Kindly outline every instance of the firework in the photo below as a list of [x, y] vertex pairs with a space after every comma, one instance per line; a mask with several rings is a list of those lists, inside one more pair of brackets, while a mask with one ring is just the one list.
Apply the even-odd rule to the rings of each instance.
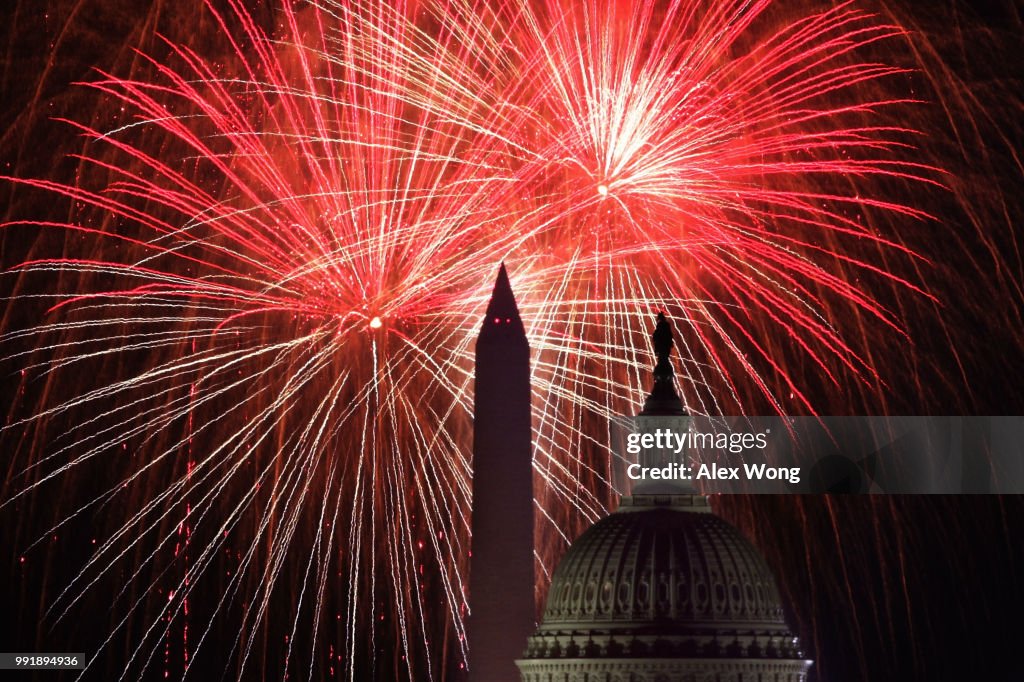
[[695, 412], [812, 412], [829, 407], [822, 395], [852, 385], [869, 396], [884, 392], [891, 365], [870, 351], [875, 341], [908, 340], [904, 298], [936, 304], [919, 271], [928, 260], [904, 239], [902, 225], [929, 230], [929, 213], [910, 197], [943, 193], [944, 172], [912, 153], [920, 135], [904, 121], [921, 105], [907, 90], [912, 71], [878, 56], [910, 39], [897, 23], [849, 4], [781, 16], [771, 2], [412, 2], [396, 6], [325, 0], [277, 10], [269, 24], [238, 2], [205, 9], [221, 49], [215, 57], [175, 39], [138, 54], [131, 76], [103, 73], [83, 85], [103, 103], [98, 120], [66, 119], [86, 140], [75, 182], [10, 177], [28, 190], [69, 202], [70, 219], [17, 221], [18, 228], [56, 234], [61, 247], [25, 259], [8, 272], [23, 288], [36, 281], [50, 307], [38, 323], [2, 337], [22, 375], [31, 413], [7, 424], [28, 453], [10, 471], [5, 509], [33, 509], [62, 485], [79, 489], [53, 513], [53, 526], [24, 544], [28, 562], [46, 539], [97, 523], [96, 544], [47, 602], [49, 622], [65, 622], [99, 594], [113, 594], [109, 628], [97, 639], [93, 661], [112, 649], [125, 677], [224, 669], [241, 680], [255, 667], [306, 677], [435, 679], [463, 660], [472, 343], [498, 261], [507, 259], [533, 347], [541, 575], [576, 529], [607, 511], [610, 423], [643, 396], [650, 312], [663, 307], [680, 324], [683, 394]]
[[[179, 628], [185, 672], [212, 632], [200, 623], [187, 631], [192, 592], [228, 557], [222, 601], [206, 611], [209, 620], [239, 604], [241, 633], [231, 652], [242, 675], [268, 614], [285, 563], [301, 574], [283, 667], [323, 665], [318, 631], [337, 616], [346, 634], [335, 658], [356, 660], [375, 650], [378, 626], [397, 632], [407, 657], [431, 629], [423, 610], [441, 607], [461, 638], [463, 523], [469, 468], [464, 447], [469, 399], [467, 347], [493, 263], [512, 247], [488, 225], [482, 204], [507, 191], [508, 179], [493, 148], [480, 146], [468, 132], [474, 101], [487, 85], [473, 74], [471, 58], [419, 32], [402, 13], [368, 4], [325, 5], [311, 13], [280, 12], [284, 35], [271, 39], [239, 5], [228, 16], [241, 27], [228, 64], [212, 64], [184, 45], [172, 44], [166, 62], [152, 61], [147, 79], [106, 76], [88, 85], [133, 112], [129, 121], [103, 132], [71, 121], [93, 142], [83, 161], [108, 181], [100, 189], [27, 180], [35, 188], [55, 192], [104, 213], [106, 224], [38, 225], [82, 233], [99, 244], [97, 256], [31, 260], [19, 267], [38, 274], [70, 270], [113, 286], [67, 295], [50, 312], [68, 316], [37, 328], [57, 360], [27, 372], [65, 373], [116, 354], [121, 371], [135, 359], [141, 364], [33, 417], [52, 426], [89, 411], [97, 417], [71, 423], [46, 457], [32, 463], [29, 491], [46, 485], [56, 475], [123, 455], [130, 461], [76, 515], [116, 503], [130, 510], [51, 606], [51, 615], [61, 619], [89, 586], [125, 569], [159, 605], [118, 592], [119, 618], [111, 638], [141, 609], [147, 622], [125, 669], [146, 671]], [[439, 595], [426, 605], [421, 565], [440, 566]], [[416, 103], [441, 97], [461, 117], [458, 125]], [[132, 141], [139, 129], [160, 140], [158, 157]], [[323, 601], [328, 585], [350, 585], [339, 605]], [[299, 630], [314, 633], [298, 652], [289, 642]], [[399, 621], [378, 625], [377, 612], [398, 613]], [[384, 601], [367, 619], [358, 605]], [[227, 18], [210, 10], [228, 37]]]

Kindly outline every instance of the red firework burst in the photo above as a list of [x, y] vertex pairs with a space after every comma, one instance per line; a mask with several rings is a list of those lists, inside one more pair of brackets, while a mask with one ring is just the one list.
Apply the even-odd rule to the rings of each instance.
[[[218, 57], [168, 39], [160, 59], [140, 52], [133, 76], [106, 74], [87, 84], [107, 106], [100, 121], [67, 121], [87, 139], [78, 182], [7, 178], [74, 203], [71, 220], [17, 222], [61, 234], [61, 249], [15, 267], [20, 278], [55, 278], [59, 290], [47, 320], [32, 329], [9, 331], [4, 341], [34, 338], [34, 349], [13, 358], [46, 383], [38, 409], [7, 431], [30, 429], [51, 446], [28, 454], [8, 506], [102, 465], [102, 489], [57, 510], [55, 528], [113, 506], [97, 549], [51, 602], [54, 617], [65, 616], [92, 591], [116, 585], [112, 626], [103, 645], [126, 631], [132, 647], [125, 674], [148, 670], [173, 633], [193, 623], [183, 647], [187, 664], [209, 649], [219, 621], [242, 631], [230, 656], [216, 660], [241, 679], [258, 651], [285, 640], [280, 666], [307, 675], [377, 656], [381, 639], [401, 652], [396, 675], [435, 676], [463, 651], [441, 652], [440, 640], [461, 641], [470, 467], [467, 457], [471, 345], [496, 263], [508, 259], [535, 351], [536, 447], [547, 536], [571, 537], [574, 525], [605, 512], [608, 445], [591, 437], [641, 398], [650, 310], [664, 307], [681, 324], [684, 396], [696, 412], [817, 411], [817, 395], [853, 384], [870, 394], [884, 390], [888, 369], [869, 353], [874, 340], [908, 338], [896, 302], [905, 294], [930, 299], [915, 269], [924, 259], [903, 242], [901, 224], [927, 225], [927, 214], [902, 193], [939, 187], [941, 171], [913, 154], [916, 131], [901, 119], [918, 104], [903, 93], [908, 70], [879, 60], [880, 48], [907, 40], [902, 28], [845, 2], [823, 11], [777, 17], [770, 2], [421, 2], [388, 9], [371, 2], [329, 1], [280, 9], [270, 32], [238, 1], [222, 12], [209, 8], [226, 51]], [[189, 598], [215, 582], [218, 602], [199, 605]], [[560, 548], [553, 541], [538, 548], [545, 567]], [[318, 643], [338, 640], [326, 660]]]

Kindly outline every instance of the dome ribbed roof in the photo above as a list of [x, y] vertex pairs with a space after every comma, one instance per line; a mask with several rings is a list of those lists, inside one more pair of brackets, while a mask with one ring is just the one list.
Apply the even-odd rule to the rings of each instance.
[[797, 639], [787, 625], [774, 576], [759, 552], [736, 528], [710, 512], [703, 497], [678, 495], [625, 498], [619, 510], [598, 522], [575, 541], [554, 572], [542, 623], [528, 646], [527, 658], [661, 656], [684, 657], [802, 658]]

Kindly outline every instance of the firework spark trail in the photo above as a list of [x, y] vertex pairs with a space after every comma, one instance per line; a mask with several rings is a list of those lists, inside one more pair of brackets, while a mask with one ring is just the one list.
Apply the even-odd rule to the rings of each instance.
[[[732, 55], [751, 24], [770, 3], [718, 3], [712, 11], [697, 15], [698, 3], [673, 3], [659, 16], [655, 3], [618, 4], [583, 2], [568, 10], [549, 2], [547, 23], [531, 15], [530, 34], [536, 46], [522, 52], [539, 55], [533, 72], [538, 83], [530, 111], [540, 112], [533, 125], [548, 146], [537, 151], [546, 169], [558, 164], [566, 170], [553, 189], [545, 170], [537, 172], [561, 209], [549, 221], [558, 243], [568, 231], [587, 232], [587, 221], [594, 222], [592, 262], [647, 258], [655, 246], [658, 261], [631, 266], [649, 277], [653, 291], [659, 281], [673, 282], [676, 293], [692, 291], [705, 302], [692, 330], [707, 349], [726, 348], [778, 409], [771, 384], [733, 339], [743, 337], [810, 410], [814, 407], [749, 331], [752, 313], [797, 341], [833, 383], [839, 383], [826, 362], [830, 355], [863, 381], [879, 381], [879, 375], [828, 320], [829, 297], [846, 299], [882, 323], [900, 329], [900, 324], [874, 297], [829, 270], [838, 259], [925, 294], [918, 286], [847, 253], [838, 240], [849, 235], [915, 257], [909, 250], [843, 213], [848, 205], [877, 208], [920, 221], [927, 214], [899, 203], [815, 188], [814, 176], [868, 179], [875, 176], [937, 184], [938, 169], [897, 157], [911, 129], [888, 125], [853, 125], [849, 116], [910, 104], [903, 98], [865, 99], [860, 85], [900, 76], [905, 70], [878, 64], [843, 61], [851, 52], [904, 35], [898, 26], [880, 24], [846, 4], [791, 24], [738, 56]], [[735, 316], [707, 280], [708, 276], [745, 315]], [[712, 361], [727, 386], [735, 383], [723, 360]], [[720, 338], [706, 339], [705, 324]], [[679, 276], [700, 270], [704, 278]], [[592, 275], [597, 266], [579, 268]], [[588, 262], [586, 254], [571, 265]]]
[[[102, 318], [83, 324], [101, 328], [105, 322], [116, 329], [127, 320], [116, 313], [120, 305], [138, 313], [180, 295], [198, 310], [213, 304], [226, 306], [209, 338], [214, 347], [181, 361], [174, 359], [138, 377], [132, 377], [58, 406], [51, 412], [38, 415], [40, 420], [133, 391], [157, 391], [147, 397], [163, 397], [156, 387], [162, 381], [171, 381], [167, 403], [142, 409], [146, 398], [127, 399], [123, 412], [152, 416], [143, 426], [103, 425], [99, 437], [107, 440], [95, 446], [96, 434], [90, 433], [66, 447], [71, 452], [89, 443], [85, 458], [100, 456], [114, 443], [124, 442], [143, 434], [147, 428], [157, 431], [218, 401], [230, 400], [243, 384], [259, 380], [272, 371], [297, 380], [267, 403], [271, 389], [264, 386], [250, 392], [229, 412], [211, 417], [190, 436], [202, 438], [212, 425], [241, 417], [242, 429], [223, 439], [223, 445], [197, 464], [192, 477], [149, 495], [147, 503], [120, 528], [83, 569], [78, 578], [93, 584], [139, 543], [151, 543], [149, 561], [157, 562], [157, 551], [174, 536], [146, 538], [169, 515], [178, 514], [172, 501], [209, 485], [183, 520], [197, 526], [217, 517], [211, 513], [213, 502], [233, 486], [231, 471], [240, 472], [242, 463], [273, 441], [273, 433], [298, 403], [300, 389], [308, 388], [326, 368], [331, 355], [346, 352], [347, 337], [366, 334], [365, 326], [370, 318], [389, 320], [396, 343], [389, 343], [385, 353], [372, 341], [373, 368], [369, 378], [396, 373], [397, 387], [387, 386], [391, 394], [399, 393], [426, 377], [437, 382], [435, 389], [454, 393], [448, 402], [464, 408], [467, 375], [464, 371], [451, 382], [449, 366], [464, 365], [467, 344], [464, 332], [453, 346], [456, 354], [446, 361], [442, 353], [454, 330], [468, 330], [475, 322], [473, 306], [454, 309], [443, 301], [444, 291], [452, 288], [452, 281], [469, 277], [472, 283], [454, 288], [460, 297], [465, 289], [475, 290], [503, 252], [500, 238], [484, 245], [470, 222], [473, 204], [490, 191], [487, 174], [482, 174], [479, 161], [464, 162], [455, 152], [459, 143], [465, 144], [458, 133], [447, 133], [443, 124], [405, 120], [403, 96], [413, 88], [400, 82], [402, 66], [387, 62], [388, 56], [363, 52], [374, 42], [342, 30], [333, 35], [337, 57], [325, 61], [326, 53], [312, 52], [329, 69], [348, 71], [344, 76], [329, 73], [323, 81], [348, 93], [324, 98], [315, 88], [320, 85], [303, 62], [302, 88], [290, 84], [270, 50], [271, 44], [251, 23], [245, 26], [260, 63], [254, 66], [243, 60], [245, 79], [217, 77], [214, 69], [184, 47], [173, 48], [194, 75], [187, 76], [153, 61], [153, 65], [169, 84], [122, 80], [109, 76], [93, 86], [135, 107], [146, 125], [159, 127], [192, 150], [194, 157], [212, 165], [230, 191], [226, 201], [217, 198], [162, 161], [118, 139], [119, 134], [135, 132], [127, 126], [112, 134], [82, 127], [82, 131], [128, 155], [126, 165], [95, 163], [123, 177], [104, 192], [87, 192], [75, 187], [57, 187], [42, 180], [34, 184], [40, 189], [53, 190], [139, 224], [157, 234], [156, 239], [131, 241], [148, 253], [134, 263], [84, 261], [79, 259], [53, 259], [27, 263], [22, 268], [42, 272], [52, 268], [114, 274], [123, 279], [143, 279], [143, 284], [122, 290], [94, 291], [61, 303], [69, 308], [93, 300], [114, 301], [98, 308]], [[293, 444], [265, 463], [261, 477], [272, 483], [271, 504], [259, 518], [230, 592], [241, 590], [243, 573], [253, 567], [261, 537], [274, 537], [265, 568], [256, 580], [260, 587], [254, 608], [246, 610], [243, 622], [256, 632], [267, 611], [272, 590], [285, 563], [311, 482], [317, 457], [333, 449], [348, 423], [361, 421], [373, 406], [387, 413], [385, 420], [408, 420], [407, 402], [399, 414], [395, 400], [378, 401], [378, 378], [329, 391], [330, 400], [308, 414], [310, 421], [301, 436], [288, 438]], [[368, 510], [377, 509], [377, 487], [387, 485], [403, 520], [409, 517], [402, 497], [409, 474], [401, 468], [397, 443], [376, 438], [380, 423], [363, 420], [363, 440], [373, 445], [358, 448], [360, 462], [366, 461], [366, 473], [355, 474], [366, 486], [357, 485], [357, 504]], [[406, 521], [404, 534], [392, 538], [371, 515], [368, 528], [361, 527], [364, 512], [356, 512], [352, 524], [353, 540], [347, 548], [356, 552], [352, 571], [358, 570], [360, 549], [396, 542], [400, 544], [381, 553], [392, 557], [392, 590], [401, 604], [400, 613], [421, 614], [416, 629], [426, 631], [420, 605], [408, 602], [408, 594], [420, 594], [416, 579], [402, 567], [410, 561], [406, 546], [413, 531]], [[154, 639], [149, 655], [141, 643], [135, 652], [146, 666], [169, 627], [157, 638], [148, 637], [167, 612], [178, 610], [224, 542], [225, 533], [241, 522], [245, 506], [255, 501], [254, 489], [246, 492], [219, 532], [171, 593], [180, 596], [164, 606], [143, 640]], [[252, 319], [268, 312], [293, 313], [313, 318], [314, 332], [270, 345], [259, 338], [264, 329], [239, 325], [243, 318]], [[440, 470], [432, 463], [435, 457], [465, 456], [452, 448], [458, 439], [445, 435], [440, 438], [431, 429], [420, 432], [412, 448], [434, 476]], [[348, 13], [344, 19], [380, 36], [400, 26], [398, 15], [373, 15], [367, 7], [338, 7]], [[187, 320], [185, 334], [156, 332], [150, 341], [138, 340], [147, 351], [177, 350], [183, 342], [208, 330], [193, 331], [203, 318]], [[306, 163], [318, 191], [293, 191], [288, 160], [281, 162], [283, 151], [290, 151], [296, 160], [320, 160], [324, 163]], [[271, 118], [269, 135], [238, 106], [236, 87], [258, 96], [263, 114]], [[451, 271], [469, 245], [479, 253], [482, 269]], [[123, 483], [130, 484], [147, 469], [174, 455], [181, 443], [172, 440], [165, 450]], [[204, 397], [193, 403], [173, 394], [176, 382], [201, 387]], [[255, 330], [257, 346], [245, 344], [229, 350], [215, 350], [220, 343]], [[447, 513], [432, 521], [430, 514], [448, 511], [437, 505], [421, 507], [430, 527], [448, 528]], [[180, 98], [199, 114], [170, 115], [167, 99]], [[178, 266], [167, 264], [167, 257], [183, 260], [200, 272], [194, 277], [164, 274], [178, 272]], [[366, 175], [342, 176], [337, 159], [361, 160], [352, 167], [368, 171]], [[180, 228], [157, 217], [163, 208], [185, 217], [185, 226]], [[327, 131], [322, 107], [345, 105], [331, 116], [332, 124], [342, 126], [342, 131]], [[357, 592], [350, 595], [351, 633], [358, 632], [355, 605], [365, 597]], [[457, 573], [444, 573], [446, 595], [463, 599], [461, 586], [448, 584]], [[431, 311], [433, 328], [416, 329], [416, 313]], [[216, 380], [236, 369], [243, 370], [243, 377], [217, 387]], [[458, 551], [434, 545], [443, 563], [450, 563]], [[239, 636], [246, 660], [250, 656], [255, 638]], [[220, 464], [222, 458], [233, 465], [229, 473], [211, 472], [209, 467]], [[141, 210], [130, 203], [144, 198], [158, 206]], [[349, 658], [355, 660], [362, 645], [350, 639]], [[302, 115], [311, 113], [318, 129], [310, 133]], [[321, 346], [312, 355], [292, 353], [312, 344]], [[142, 531], [132, 541], [127, 534], [146, 518]], [[308, 438], [309, 428], [318, 420], [320, 437]], [[62, 467], [35, 482], [37, 486], [66, 469]], [[285, 137], [295, 148], [275, 146], [278, 137]], [[408, 436], [410, 432], [388, 424], [387, 431]], [[68, 362], [87, 362], [90, 355], [82, 352]], [[198, 120], [211, 129], [202, 133], [192, 129]], [[148, 324], [164, 325], [168, 318], [146, 319]], [[402, 641], [408, 641], [408, 626], [400, 623]], [[133, 350], [133, 344], [121, 344], [117, 349], [123, 353]], [[346, 310], [338, 306], [355, 299], [359, 303]], [[377, 142], [367, 134], [370, 129], [385, 140]], [[408, 265], [408, 270], [400, 274], [394, 271], [396, 265]], [[244, 371], [243, 364], [252, 362], [257, 372]], [[117, 553], [107, 564], [97, 563], [110, 553]], [[64, 591], [70, 595], [79, 586], [77, 580]], [[295, 610], [292, 631], [298, 627], [299, 608]], [[307, 202], [320, 206], [310, 217]], [[306, 49], [297, 43], [291, 46], [302, 56]], [[225, 141], [230, 143], [227, 151], [214, 148]], [[246, 14], [236, 7], [236, 14], [245, 23]], [[416, 286], [404, 286], [400, 278], [412, 280]], [[383, 69], [378, 75], [357, 69]], [[329, 327], [337, 327], [336, 337], [330, 339]], [[352, 585], [359, 585], [358, 573], [353, 572]], [[322, 436], [329, 431], [332, 441], [326, 444]], [[316, 326], [314, 318], [323, 318], [325, 326]], [[297, 37], [299, 27], [292, 21], [291, 29]], [[346, 385], [347, 370], [337, 384]], [[157, 588], [166, 571], [149, 588]], [[128, 613], [144, 605], [137, 600]], [[446, 267], [437, 267], [446, 258], [452, 262]], [[204, 633], [196, 647], [201, 647], [208, 636]], [[301, 366], [300, 355], [306, 355], [306, 367]], [[454, 615], [459, 603], [451, 603], [450, 608]], [[400, 87], [400, 93], [380, 89]], [[330, 147], [326, 150], [315, 150], [316, 144]], [[353, 106], [353, 101], [366, 101], [363, 106]], [[277, 105], [270, 105], [270, 97], [277, 97]], [[241, 204], [233, 206], [233, 193]], [[476, 307], [485, 302], [477, 295]], [[78, 600], [72, 598], [65, 611]], [[257, 359], [264, 354], [270, 362]], [[326, 226], [318, 224], [327, 216]]]
[[[223, 64], [167, 39], [167, 60], [141, 54], [146, 76], [123, 78], [106, 73], [86, 86], [136, 117], [108, 128], [67, 121], [92, 142], [78, 159], [94, 170], [101, 187], [8, 177], [81, 206], [81, 221], [24, 223], [98, 244], [102, 257], [46, 256], [19, 265], [19, 277], [79, 274], [85, 284], [58, 295], [49, 315], [68, 319], [8, 333], [5, 342], [33, 333], [50, 359], [27, 365], [47, 382], [89, 363], [146, 352], [144, 369], [119, 368], [111, 378], [6, 427], [47, 429], [59, 419], [78, 419], [49, 452], [28, 462], [17, 499], [127, 447], [144, 457], [60, 521], [123, 502], [128, 510], [50, 608], [60, 618], [124, 565], [144, 596], [119, 593], [107, 647], [134, 614], [148, 620], [125, 669], [147, 669], [186, 603], [221, 568], [218, 555], [236, 552], [230, 579], [193, 644], [186, 672], [215, 635], [214, 619], [238, 613], [239, 678], [258, 653], [287, 574], [298, 589], [287, 616], [282, 668], [294, 673], [304, 665], [294, 639], [306, 626], [318, 642], [332, 595], [339, 601], [350, 680], [361, 657], [374, 662], [381, 637], [395, 640], [409, 677], [436, 676], [447, 663], [433, 659], [435, 610], [445, 614], [463, 658], [466, 557], [471, 346], [495, 264], [508, 257], [532, 346], [540, 514], [566, 543], [576, 522], [598, 518], [608, 505], [611, 420], [632, 408], [645, 387], [650, 311], [665, 307], [680, 325], [684, 392], [693, 410], [719, 414], [751, 404], [816, 409], [779, 354], [784, 340], [832, 386], [852, 379], [876, 390], [886, 379], [861, 348], [864, 321], [851, 334], [839, 318], [853, 310], [890, 335], [904, 335], [902, 322], [876, 295], [878, 288], [930, 296], [915, 279], [877, 264], [878, 255], [920, 262], [884, 220], [927, 220], [926, 213], [875, 192], [879, 182], [939, 187], [941, 172], [906, 155], [914, 133], [890, 114], [915, 104], [887, 91], [906, 71], [859, 56], [905, 32], [845, 3], [771, 28], [758, 24], [771, 2], [562, 3], [414, 3], [394, 9], [370, 2], [315, 2], [303, 10], [282, 7], [273, 37], [235, 0], [227, 13], [209, 9], [231, 49]], [[188, 566], [177, 566], [162, 554], [184, 523], [192, 539]], [[419, 545], [427, 549], [434, 586], [421, 576]], [[537, 552], [545, 575], [557, 550], [551, 542]], [[335, 593], [326, 586], [334, 573], [346, 584]], [[321, 665], [313, 644], [308, 675]], [[188, 471], [174, 469], [187, 450]], [[394, 605], [395, 621], [377, 622]]]

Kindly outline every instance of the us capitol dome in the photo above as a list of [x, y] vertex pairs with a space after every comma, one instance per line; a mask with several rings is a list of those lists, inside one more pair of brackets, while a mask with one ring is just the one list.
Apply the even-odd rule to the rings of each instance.
[[[634, 487], [632, 496], [623, 498], [617, 511], [593, 525], [572, 544], [553, 574], [541, 625], [529, 638], [523, 658], [517, 661], [523, 682], [803, 682], [812, 663], [803, 656], [797, 636], [787, 623], [774, 575], [756, 548], [733, 526], [712, 513], [705, 497], [677, 483], [642, 481]], [[669, 355], [673, 344], [672, 330], [661, 314], [653, 338], [658, 359], [653, 390], [635, 421], [639, 430], [685, 425], [686, 415], [676, 391]]]

